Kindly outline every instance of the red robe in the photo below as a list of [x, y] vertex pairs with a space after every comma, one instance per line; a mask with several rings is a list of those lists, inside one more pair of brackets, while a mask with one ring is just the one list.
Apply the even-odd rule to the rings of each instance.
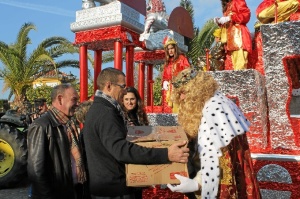
[[[249, 21], [251, 15], [250, 10], [247, 6], [245, 0], [233, 0], [227, 4], [227, 8], [224, 14], [224, 16], [231, 16], [231, 21], [232, 25], [238, 24], [238, 26], [241, 30], [242, 40], [242, 49], [250, 53], [251, 53], [252, 49], [252, 41], [250, 32], [246, 25]], [[233, 51], [237, 49], [230, 49], [230, 48], [227, 42], [227, 50], [229, 51]], [[230, 40], [235, 40], [232, 38], [228, 38], [228, 42]]]
[[171, 81], [173, 77], [174, 77], [181, 71], [189, 67], [190, 67], [190, 65], [187, 59], [184, 55], [179, 55], [179, 57], [178, 59], [174, 64], [172, 58], [169, 62], [167, 66], [166, 64], [164, 67], [162, 80], [165, 81]]
[[171, 83], [174, 76], [175, 78], [177, 74], [181, 71], [189, 67], [190, 67], [190, 65], [187, 59], [184, 55], [179, 55], [179, 57], [176, 62], [173, 62], [173, 59], [171, 58], [168, 63], [168, 64], [164, 66], [164, 68], [162, 78], [162, 83], [165, 81], [169, 81], [169, 90], [163, 90], [162, 94], [163, 98], [163, 111], [166, 113], [170, 113], [174, 111], [176, 112], [175, 108], [174, 110], [170, 109], [175, 107], [173, 107], [173, 104], [170, 99], [172, 90], [172, 85]]

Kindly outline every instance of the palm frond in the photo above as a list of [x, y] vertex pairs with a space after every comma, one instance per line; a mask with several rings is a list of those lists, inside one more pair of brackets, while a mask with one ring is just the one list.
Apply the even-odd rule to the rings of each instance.
[[17, 36], [17, 39], [13, 46], [13, 48], [17, 51], [19, 55], [22, 60], [26, 59], [27, 45], [32, 43], [28, 35], [31, 30], [36, 30], [36, 28], [34, 24], [32, 23], [25, 23], [21, 28]]
[[191, 47], [189, 52], [187, 54], [188, 57], [192, 59], [193, 64], [195, 64], [196, 63], [199, 56], [204, 56], [205, 54], [205, 49], [210, 49], [214, 41], [214, 37], [213, 34], [214, 30], [218, 27], [213, 21], [211, 18], [210, 20], [208, 20], [200, 30], [200, 31], [193, 39], [191, 43]]
[[0, 40], [0, 61], [3, 65], [3, 68], [0, 68], [0, 75], [4, 81], [4, 90], [10, 89], [10, 92], [15, 96], [15, 100], [22, 100], [26, 94], [26, 90], [31, 87], [34, 80], [35, 75], [40, 74], [44, 74], [45, 72], [59, 68], [68, 67], [72, 67], [79, 68], [79, 62], [76, 60], [63, 60], [57, 61], [57, 59], [66, 54], [78, 53], [78, 48], [73, 46], [72, 43], [63, 37], [53, 37], [47, 38], [40, 43], [31, 53], [27, 53], [28, 45], [30, 41], [28, 34], [30, 30], [36, 29], [32, 23], [25, 23], [20, 30], [17, 37], [16, 43], [9, 45]]
[[57, 60], [56, 65], [58, 69], [61, 68], [70, 67], [75, 68], [79, 68], [79, 61], [77, 60], [64, 60], [62, 61], [58, 61]]

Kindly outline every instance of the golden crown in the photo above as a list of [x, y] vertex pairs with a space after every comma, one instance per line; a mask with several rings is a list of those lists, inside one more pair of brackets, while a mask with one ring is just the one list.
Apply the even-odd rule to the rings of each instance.
[[187, 83], [191, 80], [197, 76], [198, 72], [198, 68], [194, 67], [190, 67], [190, 68], [185, 69], [178, 73], [178, 75], [173, 79], [172, 84], [175, 88], [178, 88]]
[[177, 45], [177, 43], [173, 38], [169, 38], [167, 36], [164, 40], [163, 45], [164, 43], [164, 47], [167, 47], [169, 45]]

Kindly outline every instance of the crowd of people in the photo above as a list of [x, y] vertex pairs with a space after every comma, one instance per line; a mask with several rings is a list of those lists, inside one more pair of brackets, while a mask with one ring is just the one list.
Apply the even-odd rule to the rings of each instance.
[[[97, 89], [92, 100], [86, 101], [79, 104], [79, 96], [74, 87], [69, 84], [61, 84], [54, 87], [51, 93], [51, 105], [49, 110], [43, 98], [38, 104], [38, 111], [32, 120], [28, 132], [28, 175], [31, 185], [31, 198], [36, 199], [135, 199], [142, 198], [144, 188], [127, 187], [126, 182], [125, 164], [167, 164], [173, 162], [188, 163], [189, 177], [174, 174], [181, 183], [177, 185], [167, 184], [168, 190], [185, 194], [189, 198], [240, 198], [257, 199], [261, 197], [252, 164], [246, 133], [249, 129], [250, 124], [236, 104], [218, 90], [218, 84], [209, 73], [199, 71], [192, 67], [185, 55], [181, 53], [175, 40], [170, 38], [164, 42], [165, 58], [162, 75], [162, 82], [163, 98], [174, 113], [178, 113], [178, 124], [182, 126], [189, 138], [189, 142], [178, 142], [167, 148], [148, 148], [140, 146], [127, 140], [127, 126], [148, 126], [149, 122], [143, 102], [137, 89], [125, 86], [125, 73], [115, 68], [107, 68], [101, 71], [97, 79]], [[213, 70], [223, 70], [226, 61], [232, 61], [232, 70], [241, 70], [247, 68], [248, 56], [252, 49], [250, 33], [246, 25], [250, 18], [250, 11], [244, 0], [222, 0], [224, 16], [215, 18], [215, 22], [220, 26], [214, 33], [216, 44], [211, 55]], [[274, 1], [264, 0], [259, 6], [256, 13], [258, 19], [262, 24], [274, 22]], [[298, 0], [288, 0], [278, 3], [278, 21], [284, 21], [288, 20], [289, 15], [298, 9]]]
[[[97, 80], [98, 89], [95, 94], [93, 102], [85, 102], [78, 105], [79, 96], [76, 90], [70, 84], [61, 84], [53, 88], [51, 95], [52, 104], [49, 110], [41, 117], [33, 121], [28, 130], [28, 170], [28, 176], [32, 186], [31, 198], [132, 198], [141, 193], [132, 188], [126, 186], [125, 163], [140, 164], [164, 164], [172, 162], [180, 162], [184, 163], [188, 162], [189, 149], [185, 147], [186, 142], [179, 142], [167, 148], [147, 148], [139, 146], [126, 140], [127, 125], [148, 125], [148, 119], [143, 109], [143, 105], [140, 97], [135, 89], [131, 87], [127, 88], [125, 84], [125, 73], [113, 68], [107, 68], [101, 71]], [[85, 125], [80, 134], [76, 121]]]
[[[61, 84], [53, 88], [51, 95], [52, 104], [48, 111], [40, 117], [34, 120], [29, 129], [28, 136], [28, 174], [32, 187], [31, 198], [58, 198], [127, 199], [141, 198], [145, 189], [126, 186], [126, 179], [125, 164], [167, 164], [171, 162], [187, 163], [193, 165], [190, 161], [197, 161], [200, 166], [195, 173], [193, 179], [178, 175], [174, 176], [180, 180], [180, 185], [167, 185], [169, 190], [186, 194], [190, 198], [198, 197], [192, 192], [201, 193], [202, 197], [235, 198], [260, 198], [257, 182], [254, 174], [247, 139], [245, 134], [248, 130], [250, 124], [235, 104], [224, 96], [218, 89], [217, 82], [207, 73], [197, 71], [190, 67], [178, 72], [171, 82], [173, 89], [172, 95], [175, 103], [178, 104], [178, 123], [183, 127], [189, 138], [189, 142], [196, 146], [183, 142], [178, 142], [167, 148], [148, 148], [142, 147], [126, 140], [128, 126], [150, 125], [145, 112], [143, 102], [137, 90], [133, 87], [126, 87], [124, 72], [114, 68], [107, 68], [101, 71], [97, 80], [98, 89], [95, 93], [93, 101], [88, 101], [78, 104], [79, 97], [77, 91], [70, 84]], [[198, 159], [191, 160], [189, 156], [194, 156], [198, 154]], [[78, 124], [83, 124], [83, 130], [78, 129]]]

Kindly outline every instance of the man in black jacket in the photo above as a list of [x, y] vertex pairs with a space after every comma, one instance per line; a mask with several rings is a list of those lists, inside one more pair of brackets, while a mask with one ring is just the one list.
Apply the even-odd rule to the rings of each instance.
[[81, 156], [81, 147], [78, 140], [78, 132], [74, 122], [70, 119], [73, 115], [78, 102], [79, 97], [77, 91], [70, 85], [64, 83], [53, 88], [51, 95], [52, 106], [48, 111], [39, 118], [33, 121], [28, 130], [28, 165], [27, 169], [29, 179], [32, 184], [32, 199], [75, 199], [79, 197], [76, 194], [77, 188], [86, 180], [85, 171]]
[[124, 94], [126, 94], [125, 76], [123, 72], [113, 68], [105, 68], [99, 75], [97, 79], [97, 85], [99, 89], [96, 91], [93, 104], [86, 115], [86, 119], [83, 131], [83, 136], [85, 145], [89, 175], [89, 182], [90, 190], [93, 199], [130, 199], [134, 198], [133, 190], [126, 185], [125, 163], [140, 164], [164, 164], [172, 161], [187, 163], [189, 150], [184, 146], [187, 142], [182, 142], [174, 144], [168, 148], [145, 148], [137, 145], [126, 140], [127, 130], [126, 124], [120, 103]]

